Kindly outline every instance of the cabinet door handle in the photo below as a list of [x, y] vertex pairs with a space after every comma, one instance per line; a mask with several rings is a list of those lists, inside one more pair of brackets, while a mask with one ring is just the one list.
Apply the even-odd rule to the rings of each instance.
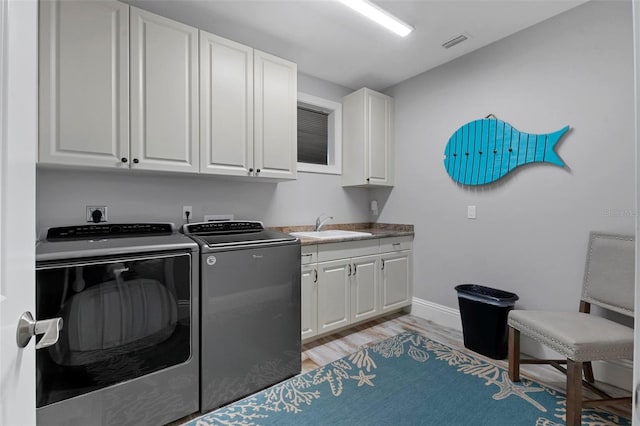
[[385, 266], [385, 261], [386, 260], [382, 259], [382, 265], [381, 270], [384, 270]]
[[259, 174], [261, 171], [261, 169], [256, 169], [256, 174]]
[[317, 269], [314, 269], [314, 281], [312, 282], [317, 283], [318, 279], [318, 273]]
[[357, 272], [357, 265], [355, 264], [353, 264], [354, 268], [354, 271], [353, 276], [356, 276]]
[[133, 159], [133, 163], [138, 164], [139, 163], [139, 159], [135, 158]]
[[305, 257], [310, 257], [314, 254], [310, 253], [303, 253], [302, 256]]
[[128, 161], [129, 160], [125, 157], [122, 157], [121, 160], [122, 163], [127, 163]]
[[351, 276], [352, 275], [352, 271], [351, 264], [348, 265], [349, 269], [348, 276]]
[[248, 171], [249, 175], [250, 174], [252, 173], [254, 169], [253, 168], [249, 168]]

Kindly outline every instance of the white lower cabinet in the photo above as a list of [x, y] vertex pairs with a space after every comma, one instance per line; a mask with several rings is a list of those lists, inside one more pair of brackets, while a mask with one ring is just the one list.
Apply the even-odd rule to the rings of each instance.
[[340, 328], [350, 323], [350, 311], [349, 307], [350, 293], [349, 278], [348, 271], [351, 267], [349, 259], [318, 263], [318, 332], [322, 333]]
[[411, 236], [372, 240], [366, 240], [325, 244], [314, 246], [304, 246], [302, 256], [302, 340], [308, 340], [313, 337], [346, 327], [410, 305], [412, 296], [412, 263]]
[[301, 277], [301, 323], [302, 339], [306, 339], [314, 336], [318, 334], [318, 318], [317, 314], [318, 300], [318, 288], [317, 284], [318, 278], [318, 273], [315, 265], [303, 265]]
[[381, 311], [385, 313], [410, 304], [412, 296], [411, 287], [411, 276], [412, 272], [411, 251], [406, 250], [398, 252], [385, 254], [381, 255]]
[[379, 313], [378, 271], [379, 257], [378, 255], [355, 258], [352, 261], [353, 271], [350, 278], [351, 298], [350, 322], [355, 322], [374, 317]]

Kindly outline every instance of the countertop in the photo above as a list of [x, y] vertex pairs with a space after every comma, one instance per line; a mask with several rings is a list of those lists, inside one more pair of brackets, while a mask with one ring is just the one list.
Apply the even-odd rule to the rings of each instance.
[[[372, 233], [368, 236], [357, 236], [345, 238], [326, 239], [300, 238], [301, 245], [311, 245], [350, 241], [406, 236], [414, 236], [414, 226], [405, 224], [364, 223], [349, 223], [345, 224], [328, 224], [322, 227], [322, 230], [343, 230]], [[304, 226], [293, 226], [275, 227], [269, 228], [274, 230], [287, 233], [313, 231], [314, 227], [310, 225]]]

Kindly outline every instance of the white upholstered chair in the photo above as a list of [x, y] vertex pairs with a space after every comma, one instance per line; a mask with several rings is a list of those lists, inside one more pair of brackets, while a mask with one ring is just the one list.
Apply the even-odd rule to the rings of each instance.
[[[590, 236], [579, 312], [560, 312], [521, 310], [510, 311], [508, 319], [509, 333], [508, 357], [510, 380], [520, 381], [520, 364], [534, 364], [548, 363], [567, 374], [566, 390], [567, 398], [566, 426], [580, 425], [582, 408], [599, 405], [630, 401], [632, 398], [613, 398], [595, 387], [591, 361], [621, 359], [632, 359], [634, 330], [616, 322], [591, 314], [590, 309], [592, 304], [630, 317], [634, 316], [635, 250], [634, 237], [592, 232]], [[520, 359], [520, 334], [531, 337], [565, 357], [561, 360]], [[582, 394], [583, 384], [603, 399], [583, 401]], [[565, 370], [560, 364], [566, 364]]]

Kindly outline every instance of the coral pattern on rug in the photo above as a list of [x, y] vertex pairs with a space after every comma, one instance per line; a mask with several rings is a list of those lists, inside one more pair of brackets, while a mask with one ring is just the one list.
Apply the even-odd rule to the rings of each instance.
[[[508, 424], [529, 424], [537, 426], [554, 426], [564, 424], [566, 399], [561, 393], [532, 381], [525, 379], [516, 383], [510, 381], [505, 370], [472, 355], [410, 332], [406, 332], [363, 348], [355, 353], [310, 372], [297, 376], [189, 422], [188, 426], [230, 425], [247, 426], [270, 424], [295, 424], [297, 420], [303, 420], [300, 416], [317, 405], [325, 404], [321, 410], [339, 410], [345, 403], [345, 392], [351, 393], [381, 391], [375, 387], [382, 379], [380, 365], [397, 359], [406, 358], [415, 363], [444, 363], [446, 368], [452, 368], [456, 372], [476, 379], [491, 389], [491, 397], [482, 404], [511, 403], [516, 399], [523, 401], [537, 412], [537, 419], [529, 423], [519, 422], [511, 416]], [[583, 425], [630, 425], [630, 420], [601, 410], [585, 409], [582, 416]], [[368, 393], [358, 400], [358, 404], [377, 404]], [[321, 411], [312, 418], [314, 424], [324, 424], [322, 414], [326, 411]], [[345, 424], [359, 424], [358, 419], [344, 419]], [[414, 419], [416, 423], [436, 424], [422, 418]], [[402, 418], [396, 424], [410, 424], [412, 419]], [[476, 419], [477, 413], [469, 413], [468, 422]], [[463, 424], [459, 417], [452, 418], [452, 423]], [[361, 424], [378, 423], [373, 419], [368, 419]], [[393, 368], [387, 368], [386, 374], [393, 374]], [[342, 402], [333, 403], [332, 398]], [[446, 409], [440, 406], [432, 409]], [[335, 407], [325, 405], [334, 403]]]

